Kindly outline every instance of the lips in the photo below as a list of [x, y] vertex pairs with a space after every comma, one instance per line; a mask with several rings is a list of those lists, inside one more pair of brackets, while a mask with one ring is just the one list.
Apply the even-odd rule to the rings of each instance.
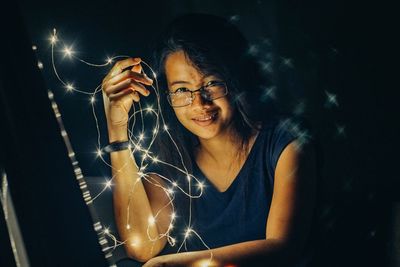
[[201, 126], [206, 126], [210, 124], [216, 119], [218, 112], [214, 111], [216, 112], [208, 113], [200, 115], [197, 116], [192, 119], [195, 123]]

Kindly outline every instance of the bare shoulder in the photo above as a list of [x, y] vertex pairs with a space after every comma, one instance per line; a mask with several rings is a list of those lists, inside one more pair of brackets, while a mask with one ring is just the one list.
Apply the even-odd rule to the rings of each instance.
[[305, 144], [299, 147], [299, 142], [295, 140], [288, 144], [284, 149], [280, 156], [275, 170], [273, 196], [269, 215], [267, 221], [267, 226], [266, 233], [267, 237], [279, 239], [297, 245], [302, 246], [307, 236], [311, 222], [312, 214], [314, 208], [316, 184], [316, 174], [315, 161], [313, 147], [309, 144]]

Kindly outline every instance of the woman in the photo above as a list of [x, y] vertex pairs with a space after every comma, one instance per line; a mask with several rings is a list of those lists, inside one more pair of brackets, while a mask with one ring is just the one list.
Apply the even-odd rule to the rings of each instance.
[[[175, 21], [167, 28], [155, 52], [160, 87], [168, 89], [166, 95], [161, 95], [161, 107], [172, 136], [176, 139], [189, 173], [204, 180], [205, 189], [203, 197], [193, 200], [190, 207], [191, 217], [182, 212], [180, 226], [189, 226], [185, 239], [193, 228], [211, 249], [207, 249], [196, 237], [185, 243], [188, 252], [167, 254], [172, 251], [166, 237], [155, 240], [148, 239], [169, 231], [173, 209], [168, 196], [162, 188], [166, 184], [160, 176], [152, 174], [151, 178], [159, 187], [139, 179], [138, 168], [126, 144], [128, 137], [128, 113], [133, 103], [139, 101], [141, 96], [149, 96], [150, 92], [146, 87], [154, 82], [142, 72], [141, 59], [129, 58], [116, 63], [103, 82], [103, 92], [109, 137], [111, 162], [115, 178], [113, 191], [116, 222], [129, 257], [147, 263], [143, 266], [203, 266], [204, 262], [211, 266], [299, 266], [304, 263], [309, 249], [308, 242], [314, 204], [315, 182], [313, 152], [309, 144], [303, 144], [272, 112], [271, 105], [256, 105], [260, 98], [256, 91], [265, 82], [254, 61], [247, 52], [247, 42], [234, 26], [223, 19], [212, 15], [185, 15]], [[180, 159], [169, 139], [160, 137], [157, 143], [161, 158], [180, 165]], [[186, 210], [188, 203], [178, 196], [173, 206]], [[167, 175], [179, 175], [166, 169]], [[148, 222], [157, 213], [157, 221]], [[212, 252], [212, 262], [208, 261]]]

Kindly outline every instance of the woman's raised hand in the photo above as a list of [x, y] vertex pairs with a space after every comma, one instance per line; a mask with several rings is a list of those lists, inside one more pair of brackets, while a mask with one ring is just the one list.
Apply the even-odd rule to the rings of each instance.
[[104, 79], [102, 83], [102, 88], [104, 105], [108, 129], [110, 137], [112, 136], [112, 132], [117, 131], [126, 131], [128, 122], [129, 114], [133, 101], [138, 102], [140, 99], [140, 95], [147, 96], [151, 93], [144, 85], [152, 85], [153, 80], [142, 73], [141, 58], [129, 58], [117, 62]]

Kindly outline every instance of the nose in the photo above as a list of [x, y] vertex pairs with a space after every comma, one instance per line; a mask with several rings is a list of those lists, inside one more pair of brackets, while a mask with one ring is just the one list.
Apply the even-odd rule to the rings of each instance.
[[193, 93], [193, 97], [191, 105], [194, 106], [201, 106], [208, 105], [212, 104], [212, 101], [208, 100], [207, 99], [200, 91], [198, 91]]

